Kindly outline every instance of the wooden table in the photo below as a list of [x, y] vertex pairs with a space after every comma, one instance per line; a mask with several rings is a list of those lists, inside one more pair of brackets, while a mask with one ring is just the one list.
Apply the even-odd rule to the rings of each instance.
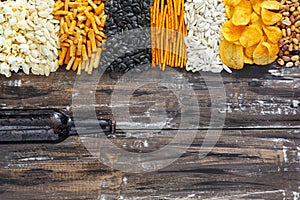
[[[223, 72], [222, 77], [227, 98], [219, 104], [219, 114], [226, 114], [224, 127], [218, 140], [211, 152], [203, 158], [199, 158], [199, 152], [209, 125], [213, 100], [210, 96], [207, 85], [216, 90], [224, 87], [210, 74], [198, 74], [171, 72], [165, 72], [174, 76], [175, 90], [187, 85], [194, 91], [199, 103], [198, 111], [192, 107], [183, 114], [180, 102], [190, 102], [189, 98], [182, 97], [178, 99], [170, 89], [143, 79], [138, 82], [145, 84], [136, 90], [130, 98], [130, 104], [118, 102], [113, 105], [125, 111], [116, 113], [117, 124], [122, 125], [123, 134], [111, 136], [110, 140], [117, 146], [130, 152], [143, 153], [152, 152], [170, 144], [175, 134], [188, 135], [192, 129], [177, 129], [181, 116], [186, 116], [195, 124], [194, 118], [201, 116], [195, 139], [183, 155], [170, 165], [153, 172], [143, 173], [126, 173], [104, 165], [84, 146], [79, 136], [72, 136], [57, 144], [0, 144], [0, 184], [0, 199], [114, 199], [118, 198], [131, 199], [286, 199], [299, 199], [300, 183], [300, 69], [277, 69], [273, 66], [268, 67], [250, 67], [240, 72], [235, 72], [230, 75]], [[84, 98], [81, 92], [96, 91], [95, 107], [99, 116], [106, 118], [114, 117], [111, 106], [111, 97], [117, 88], [127, 96], [137, 80], [124, 79], [120, 84], [105, 73], [98, 84], [77, 81], [86, 91], [78, 91], [74, 88], [75, 74], [60, 70], [47, 78], [14, 74], [10, 79], [0, 76], [0, 108], [57, 108], [72, 114], [72, 97]], [[162, 130], [153, 128], [148, 129], [151, 116], [168, 116], [168, 127]], [[129, 106], [130, 118], [122, 117]], [[159, 78], [162, 74], [153, 69], [153, 74]], [[205, 83], [204, 76], [209, 77], [210, 82]], [[178, 148], [185, 144], [177, 143]]]

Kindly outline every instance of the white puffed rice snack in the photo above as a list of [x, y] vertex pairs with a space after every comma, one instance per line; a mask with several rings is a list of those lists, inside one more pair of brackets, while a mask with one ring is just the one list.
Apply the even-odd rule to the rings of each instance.
[[18, 72], [21, 68], [25, 74], [29, 74], [31, 72], [37, 75], [45, 75], [47, 76], [58, 69], [58, 56], [59, 40], [58, 36], [59, 30], [59, 21], [54, 19], [52, 12], [54, 4], [54, 0], [15, 0], [17, 1], [9, 0], [8, 1], [0, 2], [0, 62], [1, 60], [0, 69], [0, 73], [7, 77], [11, 77], [11, 71]]

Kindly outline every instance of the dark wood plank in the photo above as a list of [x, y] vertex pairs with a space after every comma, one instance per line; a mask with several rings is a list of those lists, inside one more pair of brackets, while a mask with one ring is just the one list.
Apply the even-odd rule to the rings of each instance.
[[[82, 90], [74, 89], [75, 74], [61, 70], [48, 78], [15, 74], [9, 79], [0, 76], [0, 108], [57, 108], [70, 113], [81, 107], [83, 111], [91, 107], [88, 98], [95, 93], [96, 101], [93, 105], [96, 109], [99, 118], [107, 118], [116, 117], [117, 122], [124, 133], [110, 136], [115, 145], [130, 152], [151, 152], [169, 144], [177, 132], [170, 129], [178, 129], [182, 116], [186, 116], [190, 124], [179, 132], [182, 136], [189, 135], [191, 130], [199, 129], [197, 137], [185, 153], [171, 165], [156, 172], [141, 174], [133, 174], [117, 171], [102, 164], [84, 147], [89, 140], [88, 136], [80, 138], [73, 136], [58, 144], [14, 144], [0, 145], [0, 199], [114, 199], [118, 197], [147, 199], [151, 197], [155, 199], [194, 198], [245, 199], [249, 198], [258, 199], [297, 199], [299, 194], [300, 144], [299, 135], [300, 121], [300, 68], [282, 69], [272, 66], [263, 68], [249, 67], [243, 71], [230, 74], [223, 73], [222, 77], [226, 95], [225, 101], [218, 95], [211, 98], [207, 86], [212, 86], [216, 91], [222, 89], [218, 77], [211, 74], [199, 74], [167, 72], [174, 79], [176, 91], [187, 86], [194, 90], [199, 106], [188, 105], [188, 110], [182, 112], [179, 101], [189, 103], [190, 95], [177, 99], [173, 92], [152, 82], [148, 79], [127, 79], [119, 84], [105, 73], [98, 84], [83, 80], [76, 80], [82, 85]], [[203, 159], [198, 159], [198, 153], [211, 119], [211, 108], [217, 109], [213, 120], [226, 115], [224, 130], [213, 150]], [[115, 91], [119, 91], [131, 100], [129, 104], [118, 102], [114, 106], [121, 109], [112, 114], [111, 97]], [[84, 105], [71, 105], [74, 97], [83, 99]], [[161, 126], [151, 126], [150, 122], [164, 121], [166, 116], [168, 121]], [[163, 73], [153, 70], [153, 79], [163, 78]], [[137, 82], [143, 84], [131, 96], [130, 92]], [[183, 142], [170, 147], [181, 148], [187, 145]], [[129, 118], [124, 111], [127, 106], [130, 112]], [[115, 155], [110, 157], [111, 161], [117, 162]], [[162, 126], [171, 130], [159, 130]], [[195, 120], [200, 114], [200, 122]]]
[[[107, 118], [114, 117], [111, 109], [112, 101], [112, 95], [117, 91], [131, 101], [126, 106], [120, 102], [114, 102], [114, 107], [119, 108], [121, 112], [115, 111], [119, 117], [118, 122], [125, 129], [131, 129], [137, 127], [147, 129], [152, 116], [167, 116], [169, 124], [164, 127], [173, 128], [178, 128], [179, 122], [181, 116], [196, 117], [200, 114], [201, 119], [199, 124], [199, 128], [205, 129], [210, 125], [212, 108], [222, 117], [226, 114], [225, 128], [270, 128], [275, 127], [279, 128], [290, 127], [299, 128], [298, 120], [300, 116], [299, 110], [300, 106], [300, 86], [299, 82], [300, 76], [300, 68], [279, 70], [273, 67], [265, 68], [260, 73], [260, 68], [250, 67], [243, 72], [236, 72], [232, 75], [222, 74], [222, 79], [226, 93], [226, 99], [217, 96], [211, 97], [205, 80], [209, 82], [208, 85], [215, 87], [210, 90], [222, 90], [223, 86], [219, 84], [218, 77], [210, 74], [199, 74], [167, 72], [170, 76], [174, 76], [174, 85], [179, 88], [190, 86], [195, 95], [198, 100], [199, 106], [189, 105], [188, 103], [192, 97], [187, 95], [179, 99], [174, 95], [174, 92], [181, 92], [181, 89], [177, 89], [171, 90], [154, 83], [150, 80], [126, 79], [121, 84], [110, 78], [108, 74], [104, 74], [101, 78], [99, 83], [94, 83], [84, 80], [81, 82], [77, 80], [80, 84], [81, 91], [77, 91], [78, 88], [74, 88], [75, 77], [74, 74], [61, 71], [52, 75], [48, 78], [31, 76], [24, 76], [16, 73], [10, 80], [0, 76], [0, 104], [2, 108], [13, 107], [52, 107], [67, 110], [72, 110], [72, 96], [87, 104], [91, 102], [87, 100], [85, 93], [89, 93], [96, 96], [96, 101], [92, 102], [98, 114], [103, 118]], [[153, 69], [154, 77], [158, 80], [163, 73]], [[181, 105], [180, 101], [189, 107], [185, 112], [181, 110]], [[125, 115], [124, 108], [127, 108], [130, 112], [130, 118]], [[137, 80], [142, 84], [141, 88], [135, 88]], [[191, 120], [191, 127], [197, 127], [198, 124]], [[131, 94], [132, 89], [135, 89], [134, 94]]]
[[[236, 131], [223, 131], [218, 142], [210, 153], [205, 158], [199, 159], [198, 154], [206, 131], [200, 131], [192, 145], [183, 155], [172, 164], [158, 171], [144, 174], [133, 174], [116, 171], [102, 164], [86, 150], [77, 137], [72, 137], [59, 144], [53, 145], [49, 144], [21, 145], [1, 145], [1, 167], [0, 172], [1, 176], [0, 199], [15, 199], [19, 197], [26, 199], [98, 199], [105, 196], [106, 199], [127, 198], [141, 199], [153, 197], [155, 199], [169, 199], [189, 197], [201, 198], [240, 199], [248, 198], [293, 199], [299, 194], [300, 139], [299, 132], [294, 130], [270, 131]], [[110, 139], [118, 146], [123, 146], [126, 150], [136, 152], [144, 152], [155, 151], [169, 142], [176, 133], [172, 131], [166, 131], [155, 137], [138, 137], [118, 138]], [[149, 141], [147, 146], [135, 145], [145, 140]], [[174, 145], [179, 148], [183, 144]], [[182, 132], [179, 134], [189, 134]]]

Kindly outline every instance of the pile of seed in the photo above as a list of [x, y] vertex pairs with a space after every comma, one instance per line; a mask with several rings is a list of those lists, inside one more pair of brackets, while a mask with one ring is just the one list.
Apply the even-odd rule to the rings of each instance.
[[186, 67], [187, 71], [197, 72], [198, 71], [210, 71], [215, 73], [219, 73], [224, 69], [229, 72], [232, 72], [229, 68], [222, 63], [220, 56], [219, 45], [222, 37], [221, 33], [221, 29], [223, 24], [226, 20], [225, 10], [225, 6], [222, 0], [204, 0], [200, 1], [194, 0], [188, 0], [185, 4], [185, 8], [186, 12], [185, 17], [185, 23], [187, 24], [188, 34], [185, 39], [185, 43], [187, 47], [187, 63]]
[[150, 68], [151, 56], [151, 52], [150, 29], [140, 29], [136, 30], [132, 30], [117, 34], [108, 38], [104, 45], [104, 50], [101, 58], [100, 65], [102, 67], [98, 69], [102, 70], [104, 68], [110, 75], [114, 77], [118, 72], [124, 73], [129, 71], [133, 69], [137, 71], [145, 71]]
[[293, 66], [297, 67], [299, 66], [300, 58], [299, 60], [300, 54], [299, 48], [300, 46], [300, 8], [300, 4], [298, 0], [281, 0], [281, 12], [283, 16], [281, 22], [278, 23], [278, 26], [281, 28], [283, 37], [280, 41], [279, 44], [281, 49], [279, 53], [277, 61], [279, 65], [287, 67], [293, 67]]
[[[132, 30], [137, 29], [146, 28], [150, 27], [150, 0], [109, 0], [105, 2], [105, 12], [108, 17], [104, 29], [104, 31], [108, 37], [111, 40], [105, 44], [106, 51], [103, 52], [101, 60], [102, 62], [110, 60], [108, 64], [107, 71], [111, 73], [116, 72], [126, 72], [134, 68], [138, 68], [142, 64], [146, 62], [150, 64], [151, 60], [151, 49], [149, 48], [139, 49], [135, 46], [133, 49], [131, 45], [138, 46], [142, 43], [150, 47], [151, 42], [149, 39], [150, 36], [148, 31], [143, 31], [139, 37], [129, 36], [125, 39], [128, 41], [121, 41], [115, 40], [123, 33]], [[122, 55], [115, 51], [117, 45], [124, 50], [124, 54]], [[111, 61], [111, 57], [115, 57], [113, 61]]]

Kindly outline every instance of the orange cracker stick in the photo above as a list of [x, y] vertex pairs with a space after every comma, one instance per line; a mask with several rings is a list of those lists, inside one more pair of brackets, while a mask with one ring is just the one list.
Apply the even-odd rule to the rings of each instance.
[[70, 20], [74, 20], [73, 13], [69, 12], [67, 15]]
[[88, 57], [91, 57], [92, 53], [92, 45], [90, 40], [87, 40], [87, 53]]
[[104, 15], [101, 19], [101, 25], [99, 26], [104, 27], [106, 20], [108, 16], [109, 15]]
[[84, 45], [82, 45], [82, 56], [84, 61], [88, 60], [88, 54], [87, 56], [86, 46]]
[[90, 19], [87, 19], [86, 24], [85, 23], [86, 27], [90, 28], [91, 24], [91, 23]]
[[92, 52], [96, 52], [97, 50], [96, 42], [95, 39], [94, 30], [90, 29], [88, 33], [88, 36], [91, 42], [92, 48]]
[[171, 62], [173, 67], [175, 67], [175, 57], [177, 56], [176, 51], [176, 49], [177, 45], [176, 47], [177, 41], [177, 35], [175, 32], [174, 42], [172, 52], [173, 52], [172, 61]]
[[82, 37], [80, 34], [79, 38], [77, 48], [76, 56], [81, 56], [82, 52]]
[[59, 56], [59, 62], [58, 60], [59, 65], [63, 65], [63, 62], [65, 58], [68, 48], [67, 47], [63, 47], [62, 50], [61, 54]]
[[99, 67], [99, 63], [101, 58], [102, 52], [102, 48], [100, 47], [101, 48], [97, 48], [96, 56], [93, 68], [95, 69]]
[[87, 62], [88, 61], [82, 61], [81, 69], [84, 70], [85, 70]]
[[69, 0], [65, 0], [64, 9], [64, 11], [68, 11], [68, 5], [69, 7], [68, 3], [69, 5]]
[[96, 55], [96, 53], [92, 53], [91, 59], [89, 65], [88, 74], [92, 74], [92, 71], [94, 66]]
[[74, 9], [73, 11], [73, 15], [74, 17], [77, 16], [78, 10], [79, 9]]
[[104, 3], [103, 2], [95, 9], [95, 13], [98, 15], [101, 14], [104, 10]]
[[104, 32], [100, 32], [100, 34], [99, 34], [102, 38], [107, 39], [107, 37]]
[[102, 44], [103, 43], [98, 40], [96, 40], [96, 46], [99, 47], [102, 45]]
[[92, 26], [95, 33], [98, 34], [100, 33], [98, 29], [97, 25], [95, 21], [95, 18], [91, 16], [89, 19], [90, 19], [91, 23]]
[[60, 10], [56, 11], [55, 10], [54, 15], [66, 15], [70, 12], [68, 11], [58, 11]]
[[96, 15], [94, 15], [94, 19], [97, 25], [100, 26], [101, 26], [101, 22], [100, 18]]
[[[64, 16], [65, 20], [67, 23], [67, 27], [69, 27], [71, 22], [70, 17], [69, 19], [69, 15], [65, 15], [67, 16]], [[67, 32], [67, 31], [66, 30], [66, 32]]]
[[178, 1], [177, 8], [177, 15], [180, 16], [181, 14], [181, 0], [175, 0]]
[[65, 21], [62, 25], [62, 27], [65, 33], [68, 33], [68, 23], [66, 22]]
[[76, 25], [76, 21], [74, 20], [73, 19], [68, 30], [68, 34], [72, 34], [75, 29]]
[[89, 59], [84, 62], [86, 62], [85, 67], [85, 72], [87, 73], [88, 72], [91, 59]]
[[172, 16], [174, 16], [175, 24], [175, 30], [178, 30], [178, 18], [177, 9], [176, 5], [177, 7], [176, 0], [172, 0], [173, 4], [174, 11], [174, 15]]
[[62, 47], [70, 47], [70, 44], [67, 42], [61, 42], [60, 45]]
[[159, 7], [160, 1], [158, 0], [154, 0], [154, 3], [156, 3], [156, 5], [154, 4], [155, 13], [154, 13], [156, 16], [155, 15], [156, 21], [159, 17]]
[[58, 10], [59, 10], [64, 7], [64, 3], [60, 1], [57, 1], [54, 5], [53, 11], [54, 13]]
[[82, 66], [82, 62], [80, 62], [78, 66], [77, 73], [77, 75], [81, 75]]
[[66, 70], [68, 70], [68, 72], [71, 68], [75, 60], [75, 57], [72, 57], [67, 65]]
[[167, 6], [165, 6], [165, 7], [162, 20], [163, 21], [161, 27], [160, 26], [161, 30], [161, 41], [160, 45], [161, 44], [160, 48], [161, 52], [161, 64], [163, 64], [164, 56], [164, 44], [165, 44], [164, 40], [166, 39], [165, 37], [166, 31], [165, 24], [167, 20], [166, 21], [167, 15]]
[[71, 58], [70, 55], [70, 49], [69, 47], [65, 57], [64, 64], [68, 64]]
[[71, 43], [70, 51], [70, 55], [71, 57], [75, 57], [76, 53], [76, 45], [72, 44]]
[[76, 58], [74, 63], [72, 67], [72, 70], [75, 71], [76, 71], [78, 67], [81, 62], [81, 59], [80, 58]]
[[[102, 38], [100, 35], [95, 35], [96, 39], [100, 42], [102, 42], [103, 39]], [[98, 45], [97, 44], [97, 46], [98, 46]]]

